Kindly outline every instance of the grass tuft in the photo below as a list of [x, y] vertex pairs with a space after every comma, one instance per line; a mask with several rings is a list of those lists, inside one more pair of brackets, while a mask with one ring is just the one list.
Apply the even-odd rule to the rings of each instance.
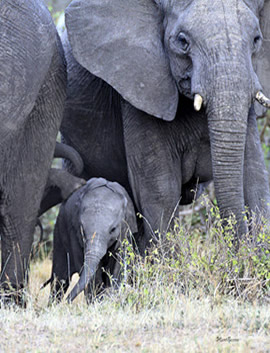
[[235, 220], [231, 218], [223, 228], [217, 208], [206, 198], [203, 209], [205, 222], [198, 227], [198, 213], [192, 213], [175, 221], [173, 229], [162, 238], [158, 232], [150, 250], [144, 258], [138, 256], [127, 241], [120, 256], [123, 269], [123, 277], [118, 289], [108, 289], [101, 298], [87, 307], [82, 293], [71, 306], [64, 302], [57, 306], [48, 307], [49, 287], [39, 291], [41, 284], [49, 278], [51, 271], [51, 260], [47, 257], [31, 263], [28, 308], [25, 310], [14, 307], [7, 309], [1, 309], [0, 322], [1, 331], [0, 352], [58, 352], [64, 350], [68, 352], [200, 352], [237, 352], [270, 351], [269, 331], [270, 327], [269, 288], [270, 271], [269, 252], [270, 237], [266, 225], [259, 230], [257, 237], [247, 236], [239, 242], [239, 251], [235, 252], [233, 244]]

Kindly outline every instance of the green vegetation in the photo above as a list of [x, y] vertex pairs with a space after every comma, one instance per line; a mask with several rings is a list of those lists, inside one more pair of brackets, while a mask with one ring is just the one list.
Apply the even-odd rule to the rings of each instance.
[[[71, 306], [64, 302], [57, 306], [47, 307], [49, 288], [39, 291], [40, 285], [50, 276], [51, 260], [44, 255], [41, 261], [32, 262], [29, 292], [29, 304], [26, 310], [15, 308], [2, 310], [0, 318], [1, 334], [0, 351], [9, 352], [57, 352], [64, 349], [70, 352], [165, 352], [238, 352], [269, 351], [270, 347], [269, 335], [270, 323], [269, 295], [270, 263], [268, 253], [270, 238], [266, 228], [261, 228], [257, 239], [252, 239], [247, 237], [239, 243], [239, 252], [235, 252], [232, 244], [234, 219], [230, 219], [226, 227], [222, 228], [220, 216], [216, 207], [208, 197], [204, 197], [192, 207], [200, 206], [206, 220], [204, 224], [199, 223], [198, 212], [190, 212], [188, 216], [181, 216], [175, 223], [174, 227], [163, 240], [157, 233], [150, 252], [143, 258], [139, 257], [127, 241], [121, 254], [121, 261], [123, 268], [123, 278], [118, 290], [110, 288], [91, 305], [86, 305], [82, 293]], [[70, 290], [79, 276], [74, 277]]]
[[[232, 230], [235, 223], [233, 219], [229, 220], [225, 228], [222, 227], [217, 207], [209, 204], [209, 200], [205, 198], [206, 207], [208, 210], [207, 219], [204, 232], [197, 224], [192, 226], [192, 216], [188, 223], [181, 225], [175, 221], [174, 231], [168, 232], [164, 240], [157, 236], [156, 241], [149, 253], [144, 259], [136, 256], [132, 248], [128, 246], [123, 261], [126, 265], [128, 274], [132, 284], [127, 292], [127, 283], [121, 287], [119, 300], [123, 302], [123, 295], [127, 297], [125, 301], [139, 308], [146, 308], [150, 303], [152, 307], [157, 299], [157, 304], [162, 296], [168, 297], [168, 293], [174, 296], [180, 293], [188, 296], [196, 294], [197, 299], [201, 300], [208, 296], [217, 302], [228, 296], [252, 302], [264, 302], [268, 300], [270, 285], [270, 259], [269, 255], [270, 241], [269, 229], [263, 226], [255, 240], [251, 236], [241, 240], [237, 253], [233, 244], [234, 234]], [[155, 300], [157, 287], [160, 293]]]

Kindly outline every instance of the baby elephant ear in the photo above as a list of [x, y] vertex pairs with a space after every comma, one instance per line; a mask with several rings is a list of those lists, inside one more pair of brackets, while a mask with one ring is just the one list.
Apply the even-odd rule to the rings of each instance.
[[263, 44], [261, 52], [259, 54], [257, 61], [257, 74], [260, 80], [260, 82], [263, 88], [263, 93], [269, 97], [270, 95], [270, 0], [265, 0], [265, 3], [260, 15], [260, 24], [263, 36]]
[[106, 186], [108, 182], [103, 178], [92, 178], [88, 180], [86, 184], [87, 186], [87, 191], [96, 189], [97, 188], [104, 186]]
[[132, 200], [131, 199], [124, 187], [122, 187], [119, 183], [115, 182], [111, 182], [113, 183], [109, 183], [109, 186], [113, 188], [115, 191], [116, 192], [122, 195], [126, 201], [126, 205], [125, 220], [132, 234], [136, 233], [138, 231], [137, 226], [136, 216]]
[[174, 119], [178, 103], [178, 91], [170, 70], [169, 62], [162, 45], [163, 29], [161, 12], [154, 0], [74, 0], [66, 11], [66, 24], [70, 43], [73, 51], [73, 55], [80, 64], [93, 74], [101, 78], [108, 83], [121, 94], [123, 98], [137, 108], [151, 115], [169, 121]]

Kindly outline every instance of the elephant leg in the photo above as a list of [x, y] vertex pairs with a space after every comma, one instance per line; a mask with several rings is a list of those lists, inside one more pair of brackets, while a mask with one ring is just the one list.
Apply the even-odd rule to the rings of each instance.
[[[43, 138], [37, 136], [31, 139], [29, 135], [33, 133], [26, 128], [22, 135], [18, 137], [18, 142], [20, 146], [20, 150], [17, 155], [14, 155], [16, 162], [10, 167], [6, 167], [9, 172], [6, 182], [1, 180], [2, 190], [4, 190], [0, 209], [0, 225], [2, 248], [2, 267], [0, 279], [0, 287], [4, 289], [2, 297], [5, 302], [12, 300], [19, 304], [24, 304], [23, 289], [27, 284], [28, 280], [28, 268], [34, 231], [42, 195], [47, 179], [47, 172], [49, 169], [53, 153], [53, 141], [49, 141], [50, 145], [47, 145]], [[44, 141], [42, 153], [40, 148], [36, 148], [40, 142], [41, 146]], [[27, 141], [31, 141], [30, 145]]]
[[[28, 281], [28, 270], [29, 256], [31, 249], [33, 237], [29, 236], [25, 239], [22, 239], [21, 230], [15, 221], [21, 222], [14, 219], [15, 213], [11, 217], [8, 215], [3, 215], [1, 212], [1, 233], [2, 269], [0, 278], [1, 280], [1, 300], [2, 304], [14, 303], [24, 307], [26, 302], [23, 289], [26, 285]], [[28, 227], [29, 234], [33, 234], [35, 225], [35, 222], [30, 221]]]
[[38, 211], [47, 179], [53, 156], [57, 133], [61, 122], [65, 93], [65, 73], [62, 59], [57, 51], [52, 60], [50, 69], [40, 91], [34, 107], [23, 126], [16, 130], [8, 142], [0, 147], [1, 163], [0, 185], [2, 192], [0, 206], [0, 225], [2, 248], [2, 266], [0, 280], [0, 287], [4, 289], [2, 295], [3, 301], [11, 299], [22, 303], [22, 288], [26, 286], [29, 260], [33, 237]]
[[69, 286], [72, 276], [75, 272], [73, 262], [72, 252], [65, 248], [64, 243], [63, 245], [62, 237], [68, 237], [68, 231], [66, 227], [66, 223], [61, 213], [62, 209], [60, 209], [60, 212], [56, 222], [54, 230], [53, 249], [53, 262], [51, 280], [51, 288], [50, 293], [49, 304], [55, 303], [59, 303], [63, 298]]
[[[23, 304], [24, 299], [22, 298], [23, 288], [27, 285], [28, 279], [28, 267], [34, 231], [43, 190], [46, 183], [47, 175], [44, 171], [48, 170], [51, 162], [50, 157], [50, 148], [46, 149], [46, 144], [43, 149], [48, 153], [45, 157], [37, 156], [30, 146], [22, 146], [22, 151], [27, 151], [33, 160], [26, 159], [21, 156], [17, 159], [16, 170], [13, 169], [10, 173], [8, 181], [4, 186], [5, 194], [0, 210], [2, 253], [2, 268], [0, 286], [5, 290], [3, 296], [4, 301], [14, 300], [17, 304]], [[34, 146], [37, 146], [36, 141], [32, 141]], [[51, 158], [52, 158], [53, 149], [52, 147]]]
[[69, 259], [69, 254], [66, 253], [63, 248], [57, 248], [57, 251], [54, 250], [53, 261], [53, 267], [52, 271], [51, 284], [49, 301], [49, 305], [61, 302], [70, 284], [71, 278], [73, 273], [69, 273], [70, 266]]
[[172, 151], [173, 145], [169, 139], [172, 138], [169, 133], [168, 125], [160, 124], [158, 120], [133, 107], [124, 101], [122, 107], [124, 134], [124, 139], [128, 169], [129, 179], [136, 205], [144, 220], [144, 235], [138, 239], [139, 251], [143, 254], [151, 239], [155, 238], [155, 232], [160, 231], [162, 235], [168, 228], [180, 201], [181, 189], [181, 163], [176, 151]]
[[268, 174], [265, 165], [263, 152], [261, 146], [254, 108], [251, 108], [249, 115], [248, 122], [246, 142], [244, 166], [244, 189], [245, 203], [248, 208], [250, 213], [254, 215], [256, 223], [260, 221], [261, 216], [265, 217], [269, 219], [270, 215], [270, 202], [269, 183]]

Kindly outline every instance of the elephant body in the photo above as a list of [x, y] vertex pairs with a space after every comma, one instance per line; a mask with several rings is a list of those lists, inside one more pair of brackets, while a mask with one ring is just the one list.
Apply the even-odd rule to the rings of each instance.
[[[120, 267], [116, 260], [117, 256], [117, 251], [121, 245], [123, 239], [127, 236], [127, 232], [133, 233], [137, 231], [135, 212], [131, 201], [125, 189], [116, 182], [110, 182], [102, 178], [92, 178], [83, 186], [72, 194], [61, 206], [54, 232], [53, 266], [51, 280], [51, 299], [60, 301], [68, 288], [71, 278], [74, 273], [80, 273], [80, 280], [69, 295], [68, 301], [72, 301], [79, 293], [89, 285], [91, 288], [95, 279], [96, 286], [108, 286], [110, 281], [108, 277], [104, 280], [102, 267], [111, 273], [116, 280], [119, 277]], [[109, 249], [113, 253], [112, 257], [107, 254]]]
[[[247, 233], [250, 228], [244, 216], [246, 206], [258, 222], [262, 215], [268, 219], [270, 198], [268, 179], [263, 159], [256, 122], [255, 102], [263, 85], [264, 92], [270, 93], [270, 56], [269, 37], [270, 1], [231, 0], [210, 2], [206, 0], [184, 2], [179, 0], [119, 0], [112, 2], [108, 0], [73, 0], [66, 12], [67, 37], [65, 49], [68, 66], [68, 84], [67, 99], [61, 131], [65, 142], [79, 151], [85, 163], [84, 176], [103, 176], [120, 182], [132, 194], [137, 208], [145, 218], [145, 235], [140, 241], [142, 251], [148, 244], [154, 230], [167, 230], [178, 202], [186, 203], [192, 200], [192, 191], [199, 182], [201, 191], [203, 185], [213, 178], [218, 204], [224, 220], [234, 213], [237, 221], [236, 232], [238, 238]], [[268, 105], [266, 98], [263, 105]]]
[[66, 90], [66, 69], [63, 49], [52, 19], [42, 0], [3, 0], [0, 4], [0, 64], [1, 68], [0, 97], [0, 117], [1, 121], [0, 136], [0, 163], [1, 167], [0, 178], [0, 223], [2, 262], [0, 285], [5, 292], [2, 298], [4, 302], [14, 298], [16, 302], [23, 304], [22, 290], [27, 283], [27, 276], [29, 257], [32, 244], [35, 225], [42, 196], [46, 183], [54, 152], [56, 137], [61, 122]]
[[[178, 204], [187, 204], [199, 197], [204, 188], [204, 184], [212, 179], [212, 172], [210, 152], [210, 143], [205, 115], [194, 111], [192, 102], [182, 96], [186, 104], [178, 111], [175, 120], [171, 122], [162, 121], [143, 113], [130, 105], [110, 86], [104, 81], [88, 72], [74, 59], [69, 45], [66, 41], [64, 46], [67, 61], [68, 83], [66, 106], [61, 127], [61, 133], [65, 142], [79, 152], [84, 162], [84, 170], [81, 176], [86, 179], [97, 176], [116, 181], [124, 186], [136, 203], [137, 208], [147, 219], [155, 230], [161, 227], [162, 217], [166, 223], [163, 227], [167, 228], [169, 220]], [[142, 253], [153, 232], [147, 227], [146, 231], [147, 235], [137, 241]], [[134, 174], [142, 179], [138, 180], [128, 178]], [[155, 219], [151, 219], [150, 215], [155, 207]], [[72, 172], [72, 165], [66, 164], [67, 169]], [[128, 165], [129, 158], [133, 158], [130, 165]], [[147, 183], [147, 175], [150, 175]]]

